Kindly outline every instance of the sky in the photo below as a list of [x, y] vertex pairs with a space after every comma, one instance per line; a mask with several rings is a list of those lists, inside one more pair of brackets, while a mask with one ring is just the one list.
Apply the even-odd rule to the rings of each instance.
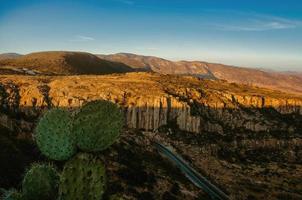
[[263, 68], [286, 71], [302, 71], [302, 0], [163, 0], [75, 0], [71, 1], [55, 0], [0, 0], [0, 53], [13, 52], [24, 54], [32, 52], [54, 50], [83, 51], [92, 53], [105, 54], [124, 52], [157, 56], [173, 60], [198, 60], [247, 67]]

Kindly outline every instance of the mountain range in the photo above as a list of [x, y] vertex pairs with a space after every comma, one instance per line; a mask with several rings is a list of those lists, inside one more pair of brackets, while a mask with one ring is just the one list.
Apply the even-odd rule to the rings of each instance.
[[21, 56], [15, 56], [14, 58], [4, 59], [0, 60], [0, 69], [17, 73], [41, 74], [54, 75], [64, 75], [87, 74], [100, 74], [121, 73], [134, 71], [132, 68], [122, 63], [101, 59], [96, 56], [92, 54], [80, 52], [72, 52], [54, 51], [49, 52], [41, 52], [33, 53]]
[[53, 51], [49, 52], [40, 52], [28, 54], [23, 56], [19, 54], [0, 54], [0, 72], [5, 73], [26, 73], [33, 74], [38, 73], [54, 75], [96, 74], [101, 74], [120, 73], [137, 71], [152, 72], [163, 74], [189, 75], [201, 78], [225, 80], [231, 82], [267, 88], [297, 94], [302, 94], [302, 72], [284, 72], [270, 71], [258, 69], [232, 66], [228, 65], [198, 61], [174, 61], [152, 56], [147, 56], [125, 53], [120, 53], [107, 55], [99, 54], [94, 55], [89, 53], [79, 52]]
[[124, 63], [133, 68], [153, 71], [165, 74], [174, 74], [191, 75], [204, 78], [226, 80], [226, 81], [269, 88], [294, 93], [302, 93], [302, 73], [290, 72], [286, 72], [266, 71], [258, 69], [239, 67], [221, 64], [211, 63], [200, 61], [172, 61], [156, 57], [136, 55], [135, 54], [119, 53], [120, 54], [104, 55], [98, 55], [100, 58]]

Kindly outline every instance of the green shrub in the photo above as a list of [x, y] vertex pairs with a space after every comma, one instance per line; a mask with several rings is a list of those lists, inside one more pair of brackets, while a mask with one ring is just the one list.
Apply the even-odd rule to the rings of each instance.
[[73, 132], [75, 133], [78, 147], [83, 151], [94, 152], [103, 150], [107, 148], [115, 142], [119, 135], [121, 131], [123, 124], [123, 115], [121, 110], [114, 104], [110, 102], [106, 101], [92, 101], [83, 106], [75, 116], [73, 127]]
[[105, 168], [101, 160], [94, 156], [90, 154], [83, 153], [79, 153], [72, 159], [67, 162], [64, 167], [60, 180], [59, 193], [60, 199], [65, 200], [74, 200], [78, 199], [93, 200], [101, 200], [106, 187], [106, 183]]
[[35, 137], [39, 148], [43, 155], [44, 155], [51, 159], [56, 160], [65, 160], [71, 157], [76, 151], [76, 143], [74, 134], [71, 133], [72, 119], [71, 114], [66, 110], [56, 108], [49, 111], [41, 118], [36, 128], [35, 133]]

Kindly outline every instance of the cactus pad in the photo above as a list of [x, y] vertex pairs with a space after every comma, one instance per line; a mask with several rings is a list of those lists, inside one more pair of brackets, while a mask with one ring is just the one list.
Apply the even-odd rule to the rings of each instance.
[[35, 133], [35, 137], [39, 148], [43, 155], [44, 155], [51, 159], [56, 160], [65, 160], [71, 157], [76, 151], [76, 143], [74, 133], [73, 135], [71, 131], [72, 121], [71, 115], [68, 111], [61, 109], [52, 109], [45, 114], [40, 120], [36, 128]]
[[119, 135], [121, 131], [123, 124], [123, 115], [121, 110], [115, 104], [108, 101], [101, 100], [99, 101], [94, 101], [90, 102], [83, 106], [75, 116], [73, 126], [73, 132], [75, 133], [78, 147], [83, 151], [94, 152], [103, 150], [113, 144]]
[[105, 168], [101, 160], [94, 156], [90, 154], [83, 153], [79, 153], [72, 159], [67, 162], [64, 167], [63, 171], [61, 175], [60, 182], [59, 193], [60, 199], [67, 200], [75, 200], [79, 199], [92, 200], [101, 200], [106, 186]]
[[22, 187], [23, 195], [25, 200], [48, 200], [55, 199], [56, 197], [59, 181], [59, 176], [56, 170], [52, 166], [44, 164], [34, 164], [27, 173], [26, 173], [22, 183]]
[[22, 200], [22, 194], [15, 189], [11, 189], [9, 190], [4, 192], [4, 193], [1, 199], [6, 200]]

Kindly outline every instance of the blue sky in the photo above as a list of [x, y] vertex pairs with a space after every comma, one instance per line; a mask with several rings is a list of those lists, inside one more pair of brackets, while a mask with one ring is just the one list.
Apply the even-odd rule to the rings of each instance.
[[65, 1], [54, 0], [50, 1], [36, 0], [0, 0], [0, 53], [9, 52], [15, 52], [24, 54], [36, 51], [55, 50], [88, 51], [86, 52], [106, 54], [121, 52], [126, 52], [157, 56], [174, 60], [201, 60], [243, 66], [265, 68], [280, 70], [302, 70], [302, 1], [298, 0], [167, 0], [84, 0]]

